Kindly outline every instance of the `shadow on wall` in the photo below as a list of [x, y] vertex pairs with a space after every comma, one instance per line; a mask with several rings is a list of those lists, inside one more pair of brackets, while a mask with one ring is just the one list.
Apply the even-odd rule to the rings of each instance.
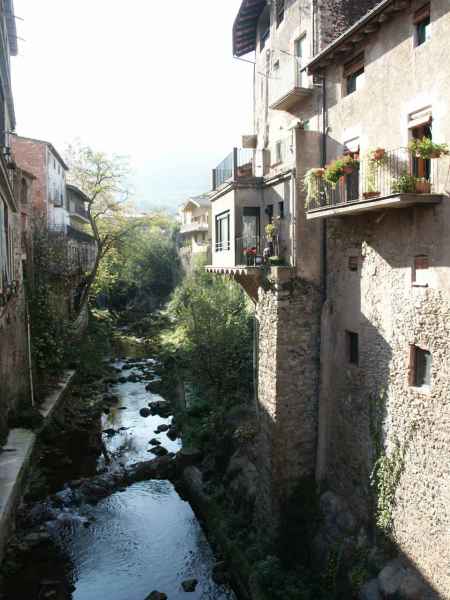
[[[317, 476], [324, 491], [321, 501], [324, 523], [317, 540], [324, 561], [329, 559], [329, 547], [336, 547], [352, 538], [365, 539], [372, 548], [360, 565], [372, 573], [393, 556], [400, 555], [402, 561], [390, 563], [373, 585], [401, 593], [404, 598], [448, 598], [449, 584], [445, 566], [449, 561], [449, 542], [445, 524], [449, 518], [445, 494], [450, 482], [440, 464], [450, 450], [450, 437], [444, 427], [437, 427], [436, 423], [447, 422], [448, 409], [445, 400], [450, 392], [445, 359], [450, 340], [444, 326], [450, 313], [449, 300], [438, 289], [413, 287], [411, 281], [411, 267], [417, 254], [433, 256], [435, 235], [430, 236], [431, 226], [442, 227], [432, 210], [406, 209], [388, 213], [329, 222], [328, 249], [329, 253], [328, 297], [322, 313], [321, 379]], [[412, 378], [411, 348], [414, 344], [442, 360], [431, 367], [432, 390], [419, 390]], [[397, 541], [386, 546], [385, 540], [391, 538]], [[382, 547], [384, 552], [375, 551], [375, 546]], [[436, 262], [448, 262], [437, 256]]]

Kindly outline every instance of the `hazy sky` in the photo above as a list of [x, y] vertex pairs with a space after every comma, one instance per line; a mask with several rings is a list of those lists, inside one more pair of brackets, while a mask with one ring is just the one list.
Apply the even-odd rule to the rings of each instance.
[[142, 207], [178, 204], [188, 196], [210, 189], [210, 171], [240, 140], [241, 134], [252, 132], [252, 65], [233, 59], [231, 44], [232, 23], [242, 0], [14, 0], [18, 27], [19, 56], [13, 59], [13, 81], [18, 134], [50, 140], [61, 153], [69, 141], [77, 138], [97, 149], [131, 156], [137, 200]]

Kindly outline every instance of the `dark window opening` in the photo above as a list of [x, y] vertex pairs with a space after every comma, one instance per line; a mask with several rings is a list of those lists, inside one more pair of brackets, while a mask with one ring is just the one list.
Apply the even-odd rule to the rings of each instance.
[[[431, 180], [431, 160], [427, 159], [419, 158], [413, 155], [412, 160], [412, 173], [415, 177], [419, 178], [423, 178], [427, 180]], [[425, 137], [431, 140], [432, 138], [431, 120], [430, 123], [422, 125], [416, 127], [411, 130], [413, 139], [421, 139]]]
[[364, 54], [360, 54], [351, 61], [344, 66], [344, 70], [345, 86], [346, 96], [356, 91], [359, 87], [361, 79], [364, 75]]
[[284, 19], [285, 5], [285, 0], [276, 0], [276, 21], [277, 27], [281, 24]]
[[266, 10], [263, 13], [260, 20], [259, 26], [260, 52], [264, 49], [266, 42], [270, 35], [270, 12], [266, 6]]
[[284, 201], [280, 201], [278, 204], [279, 214], [280, 219], [283, 219], [284, 217]]
[[215, 229], [216, 234], [216, 238], [215, 251], [217, 252], [230, 250], [230, 215], [229, 210], [216, 216]]
[[419, 255], [414, 258], [414, 263], [412, 273], [412, 281], [413, 285], [420, 286], [427, 286], [427, 274], [429, 267], [429, 260], [428, 256], [424, 255]]
[[358, 267], [359, 261], [357, 256], [350, 256], [348, 262], [348, 267], [350, 271], [358, 271]]
[[268, 218], [269, 223], [272, 223], [273, 219], [273, 205], [271, 204], [266, 207], [265, 212]]
[[346, 331], [347, 356], [348, 363], [355, 365], [359, 365], [359, 335], [354, 332]]
[[426, 4], [414, 14], [415, 34], [415, 45], [419, 46], [425, 43], [430, 37], [430, 4]]
[[431, 378], [432, 356], [430, 352], [421, 348], [416, 346], [411, 346], [411, 363], [410, 374], [411, 372], [410, 381], [411, 385], [419, 388], [424, 387], [430, 387], [431, 383]]

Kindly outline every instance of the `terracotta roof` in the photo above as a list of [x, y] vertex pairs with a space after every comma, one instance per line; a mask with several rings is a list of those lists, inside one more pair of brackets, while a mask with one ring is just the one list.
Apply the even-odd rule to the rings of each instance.
[[243, 0], [233, 26], [233, 55], [240, 57], [256, 49], [257, 26], [259, 18], [267, 4], [266, 0]]

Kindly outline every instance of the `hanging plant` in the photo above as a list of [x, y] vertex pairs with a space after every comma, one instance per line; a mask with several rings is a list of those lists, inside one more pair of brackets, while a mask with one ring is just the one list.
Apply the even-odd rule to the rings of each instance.
[[358, 165], [359, 161], [350, 155], [346, 155], [335, 160], [325, 168], [324, 178], [330, 185], [334, 189], [342, 176], [346, 175], [351, 174]]
[[415, 139], [410, 142], [408, 147], [415, 157], [426, 160], [438, 158], [442, 155], [448, 155], [450, 152], [448, 145], [446, 143], [440, 144], [434, 143], [430, 138], [424, 137], [421, 139]]
[[274, 223], [270, 223], [266, 225], [265, 230], [266, 235], [268, 240], [273, 240], [277, 233], [277, 228], [275, 224]]
[[307, 209], [311, 207], [315, 201], [317, 201], [319, 197], [320, 187], [320, 181], [324, 175], [325, 169], [321, 168], [310, 168], [305, 174], [303, 180], [303, 188], [306, 192], [305, 205]]

